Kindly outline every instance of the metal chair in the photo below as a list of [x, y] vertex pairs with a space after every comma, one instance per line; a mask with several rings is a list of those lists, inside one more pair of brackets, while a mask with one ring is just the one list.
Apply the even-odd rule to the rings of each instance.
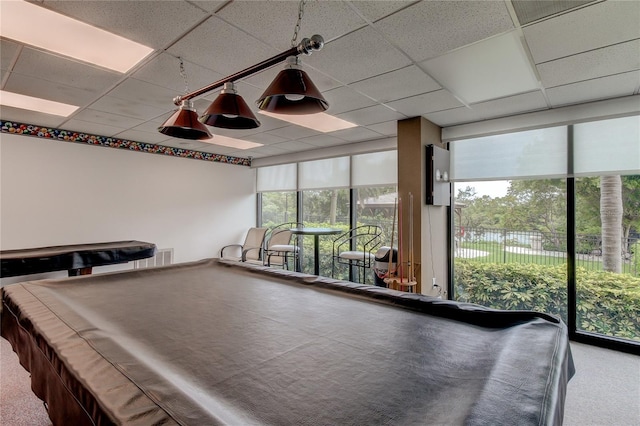
[[[363, 225], [351, 229], [337, 237], [333, 242], [332, 271], [332, 277], [335, 277], [336, 264], [344, 264], [358, 269], [358, 282], [365, 283], [366, 279], [365, 271], [373, 266], [375, 258], [375, 252], [382, 243], [381, 233], [382, 231], [380, 227], [375, 225]], [[350, 279], [353, 279], [352, 275], [350, 270]]]
[[[248, 230], [244, 242], [241, 244], [233, 244], [225, 246], [220, 250], [220, 259], [230, 259], [243, 262], [250, 261], [262, 263], [263, 246], [267, 229], [268, 228], [259, 228], [253, 227]], [[231, 250], [235, 250], [233, 254]]]
[[291, 240], [293, 235], [290, 229], [296, 227], [301, 227], [303, 223], [293, 222], [288, 222], [276, 226], [270, 229], [266, 239], [264, 260], [265, 266], [270, 266], [277, 265], [289, 270], [289, 259], [292, 258], [294, 270], [299, 272], [301, 268], [299, 252], [300, 248], [298, 244], [291, 244]]

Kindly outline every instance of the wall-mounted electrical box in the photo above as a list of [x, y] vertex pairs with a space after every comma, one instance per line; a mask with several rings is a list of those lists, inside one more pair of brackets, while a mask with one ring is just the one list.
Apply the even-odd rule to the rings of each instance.
[[433, 145], [426, 145], [426, 161], [425, 165], [426, 179], [426, 205], [446, 206], [450, 206], [451, 192], [451, 186], [449, 178], [450, 158], [449, 151]]

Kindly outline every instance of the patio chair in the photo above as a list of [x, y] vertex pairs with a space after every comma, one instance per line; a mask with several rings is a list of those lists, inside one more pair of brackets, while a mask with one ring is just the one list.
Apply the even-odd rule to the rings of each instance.
[[290, 229], [296, 227], [302, 227], [303, 223], [293, 222], [288, 222], [275, 226], [268, 231], [265, 246], [265, 250], [264, 261], [265, 265], [270, 267], [276, 265], [283, 267], [281, 268], [289, 269], [289, 259], [293, 260], [293, 267], [295, 271], [299, 272], [301, 268], [299, 253], [300, 249], [297, 243], [292, 244], [291, 241], [293, 235]]
[[333, 242], [332, 271], [332, 277], [335, 277], [336, 266], [340, 264], [345, 264], [358, 269], [358, 283], [366, 283], [366, 269], [373, 267], [375, 256], [375, 252], [382, 243], [381, 232], [381, 227], [374, 225], [363, 225], [351, 229], [340, 235]]
[[242, 244], [231, 244], [223, 247], [220, 252], [220, 259], [230, 259], [243, 262], [250, 261], [262, 263], [263, 245], [265, 237], [268, 228], [258, 228], [254, 227], [249, 229]]

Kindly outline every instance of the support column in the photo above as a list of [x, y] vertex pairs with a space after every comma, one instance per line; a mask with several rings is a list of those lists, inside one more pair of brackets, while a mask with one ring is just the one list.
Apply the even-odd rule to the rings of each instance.
[[416, 291], [423, 294], [432, 295], [437, 295], [439, 290], [432, 287], [433, 278], [436, 277], [436, 282], [443, 292], [447, 289], [448, 272], [447, 261], [447, 211], [445, 206], [426, 206], [425, 201], [426, 180], [425, 167], [425, 146], [431, 144], [442, 148], [446, 148], [441, 140], [441, 128], [422, 117], [415, 117], [398, 121], [397, 143], [398, 157], [398, 195], [402, 198], [404, 213], [403, 218], [404, 260], [408, 257], [409, 225], [409, 193], [413, 194], [413, 227], [414, 255], [418, 285]]

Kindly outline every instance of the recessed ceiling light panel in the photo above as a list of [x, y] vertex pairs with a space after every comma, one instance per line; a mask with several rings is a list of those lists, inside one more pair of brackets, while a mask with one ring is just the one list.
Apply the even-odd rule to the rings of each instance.
[[476, 103], [532, 91], [540, 89], [540, 85], [521, 41], [519, 30], [510, 32], [475, 43], [426, 61], [421, 64], [429, 74], [445, 88], [469, 104]]
[[0, 90], [0, 105], [45, 113], [65, 117], [69, 116], [79, 108], [78, 106], [71, 105], [44, 99], [24, 95]]
[[202, 140], [198, 141], [228, 147], [244, 150], [259, 147], [264, 145], [262, 144], [233, 138], [219, 135], [215, 135], [210, 139]]
[[153, 49], [125, 38], [28, 2], [15, 0], [1, 2], [0, 36], [106, 68], [123, 73], [129, 70], [153, 51]]
[[319, 113], [303, 115], [297, 115], [279, 114], [261, 110], [259, 113], [274, 118], [324, 133], [356, 127], [358, 126], [353, 123], [325, 113]]

